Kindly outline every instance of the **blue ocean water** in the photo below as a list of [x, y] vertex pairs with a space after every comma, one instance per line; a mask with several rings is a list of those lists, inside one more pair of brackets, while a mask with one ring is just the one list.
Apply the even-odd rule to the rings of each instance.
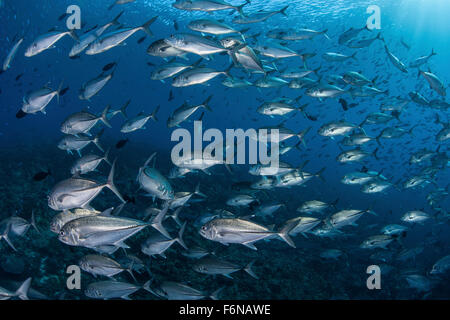
[[[192, 203], [181, 210], [180, 219], [187, 222], [185, 241], [188, 247], [198, 245], [216, 252], [216, 256], [243, 266], [253, 260], [258, 281], [242, 271], [234, 273], [232, 278], [200, 274], [192, 269], [193, 262], [182, 255], [183, 249], [174, 245], [167, 253], [167, 258], [150, 258], [141, 252], [141, 245], [151, 232], [147, 229], [127, 240], [129, 254], [136, 255], [148, 266], [157, 282], [172, 281], [186, 283], [205, 292], [212, 292], [222, 286], [221, 299], [449, 299], [450, 293], [448, 286], [449, 272], [430, 274], [434, 264], [449, 254], [448, 139], [440, 141], [435, 136], [448, 125], [448, 103], [441, 108], [420, 105], [411, 100], [409, 93], [417, 91], [428, 100], [449, 101], [431, 88], [417, 69], [435, 74], [448, 87], [450, 63], [448, 39], [450, 3], [444, 0], [362, 1], [272, 1], [252, 0], [243, 10], [245, 15], [278, 10], [288, 4], [286, 15], [276, 14], [265, 21], [246, 25], [233, 25], [232, 20], [239, 16], [233, 9], [210, 13], [180, 10], [172, 6], [173, 1], [137, 1], [108, 9], [112, 1], [13, 1], [3, 0], [1, 4], [0, 57], [6, 57], [19, 38], [25, 38], [9, 69], [0, 74], [1, 219], [6, 219], [15, 214], [30, 221], [32, 211], [41, 234], [31, 229], [22, 237], [10, 236], [17, 252], [1, 240], [1, 286], [13, 286], [32, 276], [32, 288], [51, 298], [86, 299], [83, 289], [98, 280], [83, 271], [82, 290], [67, 290], [65, 269], [93, 250], [62, 244], [49, 229], [50, 222], [58, 212], [48, 207], [47, 197], [56, 183], [70, 177], [70, 167], [80, 156], [68, 154], [56, 146], [62, 137], [61, 124], [69, 115], [84, 110], [98, 114], [109, 104], [115, 111], [131, 100], [126, 112], [128, 116], [151, 112], [159, 105], [158, 121], [149, 120], [145, 129], [126, 134], [119, 132], [124, 120], [120, 115], [115, 116], [100, 139], [102, 147], [112, 147], [110, 159], [117, 158], [115, 183], [122, 194], [134, 199], [124, 209], [120, 216], [143, 220], [145, 207], [163, 204], [139, 193], [136, 178], [140, 167], [153, 152], [157, 152], [156, 167], [166, 177], [172, 168], [170, 154], [175, 143], [170, 138], [174, 128], [168, 128], [166, 122], [174, 110], [186, 102], [191, 105], [201, 104], [210, 94], [212, 112], [204, 111], [203, 128], [246, 129], [281, 125], [295, 132], [310, 128], [301, 145], [280, 158], [295, 168], [308, 161], [303, 170], [314, 174], [325, 167], [321, 177], [290, 188], [272, 188], [254, 195], [260, 204], [276, 202], [285, 205], [271, 217], [254, 217], [254, 221], [266, 226], [282, 226], [286, 220], [303, 215], [295, 210], [307, 200], [319, 200], [337, 205], [317, 217], [326, 222], [334, 212], [346, 209], [373, 210], [377, 215], [363, 214], [355, 226], [344, 226], [334, 237], [322, 237], [310, 233], [293, 237], [296, 249], [279, 240], [259, 241], [256, 251], [237, 244], [227, 246], [202, 238], [198, 233], [198, 218], [217, 209], [226, 209], [240, 217], [249, 217], [257, 206], [235, 208], [225, 205], [228, 198], [248, 190], [237, 190], [237, 183], [257, 181], [257, 177], [248, 174], [249, 165], [231, 165], [232, 174], [222, 166], [213, 167], [210, 176], [202, 172], [190, 173], [185, 178], [169, 180], [176, 192], [193, 190], [199, 182], [206, 201]], [[181, 88], [173, 87], [170, 79], [160, 82], [149, 78], [154, 68], [168, 62], [145, 52], [153, 42], [181, 32], [196, 33], [187, 27], [190, 21], [202, 18], [221, 20], [239, 30], [249, 27], [244, 36], [251, 47], [276, 42], [298, 52], [316, 54], [307, 60], [308, 70], [320, 69], [312, 77], [320, 87], [330, 76], [355, 71], [375, 80], [373, 85], [387, 93], [366, 97], [354, 97], [347, 92], [337, 97], [320, 99], [306, 95], [306, 89], [278, 88], [226, 88], [221, 75], [205, 84]], [[75, 41], [67, 36], [56, 43], [55, 47], [32, 57], [24, 57], [25, 49], [39, 36], [51, 29], [66, 31], [66, 17], [59, 19], [74, 3], [81, 8], [82, 31], [108, 23], [124, 9], [120, 22], [124, 26], [136, 27], [157, 16], [150, 28], [154, 35], [138, 43], [144, 32], [139, 31], [119, 46], [97, 55], [82, 54], [75, 60], [67, 56]], [[376, 137], [387, 127], [416, 128], [399, 138], [369, 142], [361, 148], [371, 153], [378, 148], [377, 157], [369, 156], [361, 162], [342, 164], [335, 158], [344, 150], [352, 149], [340, 145], [341, 136], [332, 139], [318, 134], [319, 127], [340, 119], [357, 125], [391, 99], [408, 100], [397, 119], [381, 124], [363, 124], [367, 136]], [[338, 44], [339, 37], [350, 28], [363, 28], [370, 14], [365, 11], [371, 4], [380, 8], [381, 30], [361, 31], [355, 38], [373, 38], [380, 32], [390, 51], [408, 67], [408, 73], [402, 73], [388, 60], [383, 41], [377, 40], [367, 47], [356, 49]], [[56, 90], [62, 81], [69, 90], [58, 100], [54, 98], [43, 113], [31, 114], [19, 119], [15, 117], [27, 93], [46, 86]], [[383, 192], [364, 194], [359, 185], [347, 185], [340, 182], [345, 174], [363, 169], [379, 172], [392, 185]], [[286, 117], [269, 117], [255, 112], [263, 102], [283, 98], [298, 99], [309, 118], [298, 111]], [[407, 226], [407, 232], [384, 249], [366, 249], [359, 247], [368, 237], [381, 234], [381, 229], [390, 223]], [[79, 91], [83, 84], [101, 74], [104, 65], [117, 62], [112, 80], [89, 101], [79, 100]], [[266, 37], [270, 30], [302, 29], [328, 30], [308, 40], [291, 41]], [[303, 61], [298, 57], [275, 59], [258, 53], [264, 64], [277, 69], [268, 76], [280, 76], [285, 69], [302, 69]], [[120, 204], [112, 192], [104, 190], [91, 205], [101, 211]], [[381, 265], [381, 290], [369, 290], [366, 285], [369, 265]], [[202, 65], [222, 71], [231, 66], [229, 54], [215, 54], [211, 60], [203, 60]], [[400, 219], [411, 210], [422, 210], [429, 218], [423, 223], [406, 223]], [[325, 52], [336, 52], [357, 57], [343, 62], [329, 62], [322, 57]], [[234, 66], [229, 73], [253, 83], [265, 75], [247, 73]], [[425, 148], [434, 154], [420, 164], [410, 163], [410, 156]], [[425, 182], [417, 188], [404, 188], [402, 183], [414, 176], [425, 177]], [[428, 55], [433, 51], [437, 53], [418, 69], [409, 66], [416, 58]], [[143, 290], [131, 296], [136, 299], [155, 299], [154, 295]], [[108, 165], [102, 163], [95, 177], [107, 177]], [[320, 256], [330, 249], [341, 250], [338, 258]], [[188, 54], [186, 61], [177, 57], [177, 62], [193, 64], [199, 56]], [[138, 275], [137, 283], [145, 283], [151, 277], [144, 272]], [[89, 145], [81, 154], [99, 153], [95, 145]], [[40, 182], [33, 178], [38, 172], [52, 172]], [[170, 234], [178, 233], [178, 226], [167, 219]], [[116, 149], [116, 142], [129, 138], [124, 148]], [[194, 123], [187, 121], [180, 125], [192, 132]], [[116, 279], [132, 282], [128, 274], [123, 273]], [[344, 110], [340, 98], [355, 106]], [[429, 201], [435, 192], [443, 193], [437, 201]], [[125, 255], [121, 250], [112, 256], [117, 260]], [[197, 120], [202, 112], [198, 110], [189, 120]], [[348, 91], [352, 85], [337, 84]], [[98, 124], [92, 131], [97, 133], [102, 126]], [[244, 1], [229, 1], [236, 6]], [[402, 259], [405, 252], [412, 255]]]

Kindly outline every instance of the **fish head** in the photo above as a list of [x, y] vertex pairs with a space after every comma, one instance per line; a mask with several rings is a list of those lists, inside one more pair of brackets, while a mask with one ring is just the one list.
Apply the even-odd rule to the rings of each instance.
[[76, 232], [69, 223], [63, 226], [58, 235], [58, 240], [68, 245], [77, 245], [78, 236]]
[[36, 54], [36, 53], [38, 49], [38, 45], [35, 41], [31, 46], [28, 47], [24, 55], [26, 56], [24, 57], [31, 57]]
[[200, 235], [209, 240], [213, 240], [217, 238], [218, 234], [217, 230], [214, 224], [212, 222], [215, 220], [212, 220], [203, 225], [200, 229], [199, 232]]
[[187, 42], [183, 36], [184, 35], [176, 34], [172, 34], [170, 37], [165, 40], [166, 43], [171, 46], [176, 48], [185, 47], [187, 44]]
[[95, 286], [93, 285], [91, 285], [87, 287], [84, 293], [85, 293], [86, 296], [90, 298], [102, 299], [103, 298], [103, 294], [101, 290]]
[[207, 273], [208, 271], [208, 269], [206, 265], [202, 263], [197, 263], [195, 264], [194, 264], [192, 268], [193, 268], [194, 271], [201, 273]]
[[62, 226], [62, 221], [59, 217], [59, 215], [57, 215], [51, 220], [50, 225], [50, 230], [51, 232], [59, 234], [60, 231], [63, 225]]
[[67, 139], [63, 139], [58, 143], [57, 147], [62, 150], [67, 150], [68, 148], [68, 144], [66, 140]]
[[81, 269], [87, 272], [89, 272], [93, 271], [94, 268], [89, 262], [88, 256], [84, 256], [79, 260], [78, 264]]
[[176, 87], [180, 87], [184, 86], [184, 85], [186, 82], [186, 78], [182, 76], [178, 76], [173, 79], [172, 86]]
[[191, 0], [176, 0], [176, 2], [172, 3], [172, 7], [176, 8], [181, 10], [189, 8], [189, 4], [193, 3], [192, 2]]

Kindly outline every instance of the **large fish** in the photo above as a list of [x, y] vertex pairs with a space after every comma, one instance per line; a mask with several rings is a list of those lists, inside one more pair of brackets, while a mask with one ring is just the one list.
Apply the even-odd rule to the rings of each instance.
[[144, 190], [151, 196], [155, 199], [156, 198], [164, 200], [172, 200], [174, 197], [174, 191], [171, 185], [167, 179], [156, 169], [154, 167], [150, 167], [149, 164], [156, 155], [156, 152], [151, 155], [140, 169], [137, 178], [138, 183], [139, 183], [141, 188]]
[[92, 43], [99, 37], [109, 28], [112, 26], [119, 25], [119, 24], [118, 20], [123, 13], [123, 10], [119, 15], [115, 17], [112, 21], [100, 27], [86, 33], [79, 37], [79, 42], [78, 42], [72, 47], [70, 52], [69, 53], [69, 57], [73, 58], [78, 56], [80, 54]]
[[83, 84], [81, 90], [80, 88], [79, 98], [82, 100], [89, 100], [99, 92], [112, 78], [115, 70], [109, 74], [102, 73], [97, 77]]
[[30, 57], [34, 56], [48, 49], [53, 47], [55, 43], [65, 36], [69, 35], [77, 41], [79, 40], [77, 35], [75, 33], [73, 29], [69, 31], [61, 32], [56, 31], [52, 31], [40, 36], [26, 49], [25, 56]]
[[109, 50], [123, 43], [127, 39], [131, 36], [138, 31], [142, 30], [148, 34], [149, 36], [153, 36], [153, 34], [149, 28], [151, 24], [153, 24], [157, 18], [157, 15], [141, 26], [134, 28], [123, 28], [103, 35], [99, 37], [93, 42], [89, 46], [86, 51], [86, 55], [93, 55], [101, 53]]
[[210, 13], [215, 11], [230, 10], [234, 10], [238, 12], [242, 16], [244, 15], [242, 10], [244, 6], [250, 3], [250, 0], [245, 0], [245, 3], [238, 6], [233, 5], [221, 0], [176, 0], [172, 5], [173, 7], [181, 10], [190, 11], [201, 11]]
[[102, 183], [91, 179], [77, 177], [73, 177], [62, 181], [56, 184], [50, 192], [48, 199], [48, 204], [50, 208], [59, 211], [65, 211], [77, 208], [90, 208], [89, 203], [106, 187], [113, 191], [118, 198], [124, 203], [126, 203], [115, 186], [113, 181], [115, 162], [113, 164], [106, 183]]
[[109, 105], [103, 111], [101, 115], [97, 116], [93, 114], [86, 111], [77, 112], [69, 116], [61, 125], [61, 132], [72, 135], [77, 135], [81, 133], [89, 135], [89, 131], [99, 122], [97, 121], [102, 121], [105, 125], [111, 128], [107, 115], [109, 111]]
[[38, 90], [28, 93], [23, 99], [23, 105], [21, 110], [25, 113], [36, 114], [34, 113], [41, 112], [46, 115], [45, 109], [55, 96], [59, 99], [61, 93], [63, 84], [62, 81], [59, 87], [58, 90], [54, 90], [46, 86]]
[[254, 243], [260, 240], [265, 239], [274, 235], [278, 236], [291, 246], [295, 248], [295, 245], [287, 233], [291, 230], [283, 229], [278, 232], [271, 231], [266, 227], [251, 221], [235, 218], [237, 219], [223, 219], [219, 218], [211, 221], [202, 226], [199, 232], [204, 238], [224, 244], [236, 243], [244, 245], [254, 250], [256, 250]]

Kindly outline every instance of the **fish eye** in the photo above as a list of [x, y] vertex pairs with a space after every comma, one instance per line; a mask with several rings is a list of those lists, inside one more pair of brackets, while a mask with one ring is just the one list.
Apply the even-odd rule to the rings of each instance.
[[64, 230], [61, 230], [59, 234], [60, 236], [64, 236], [65, 234]]

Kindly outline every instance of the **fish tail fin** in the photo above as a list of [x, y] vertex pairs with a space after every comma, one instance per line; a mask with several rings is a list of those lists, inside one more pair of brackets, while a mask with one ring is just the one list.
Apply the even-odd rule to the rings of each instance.
[[185, 249], [188, 250], [188, 248], [184, 242], [184, 240], [182, 238], [183, 235], [186, 227], [186, 221], [185, 221], [182, 226], [179, 232], [178, 236], [175, 240]]
[[314, 176], [319, 178], [320, 179], [324, 182], [326, 182], [326, 181], [323, 176], [323, 173], [326, 169], [326, 167], [323, 167], [323, 168], [318, 171], [318, 172], [314, 174]]
[[212, 293], [209, 297], [213, 300], [219, 300], [218, 296], [219, 294], [225, 287], [222, 287], [218, 289]]
[[153, 36], [153, 34], [149, 27], [155, 22], [158, 17], [159, 16], [156, 16], [152, 18], [143, 25], [141, 27], [149, 36]]
[[116, 4], [116, 1], [114, 1], [108, 8], [108, 10], [112, 10]]
[[207, 196], [203, 193], [200, 191], [200, 183], [198, 183], [195, 188], [194, 194], [195, 194], [202, 197], [207, 198]]
[[328, 36], [327, 31], [328, 33], [328, 29], [326, 29], [321, 32], [325, 37], [327, 39], [331, 41], [331, 38]]
[[182, 224], [179, 218], [179, 214], [183, 207], [180, 207], [176, 209], [171, 216], [171, 217], [180, 228], [182, 225]]
[[132, 99], [128, 100], [125, 104], [119, 111], [125, 119], [128, 119], [128, 117], [126, 113], [126, 110], [129, 105], [131, 101], [131, 100]]
[[110, 159], [108, 159], [111, 148], [107, 148], [109, 149], [106, 151], [104, 155], [103, 160], [109, 164], [111, 167], [112, 165], [112, 163], [108, 160]]
[[17, 290], [14, 295], [18, 297], [22, 300], [29, 300], [28, 296], [28, 292], [30, 287], [32, 278], [31, 277], [27, 279], [26, 279]]
[[110, 23], [112, 25], [118, 25], [120, 24], [118, 20], [122, 15], [124, 13], [123, 9]]
[[250, 4], [251, 0], [245, 0], [245, 3], [241, 5], [235, 7], [235, 8], [239, 14], [243, 17], [245, 17], [245, 15], [243, 11], [243, 7], [249, 4]]
[[[130, 275], [133, 279], [136, 284], [137, 282], [137, 281], [134, 275], [133, 270], [134, 265], [134, 261], [132, 261], [129, 267], [125, 269]], [[124, 251], [126, 252], [125, 249]]]
[[34, 210], [32, 210], [31, 217], [31, 219], [30, 223], [33, 228], [39, 233], [41, 233], [37, 226], [35, 218]]
[[290, 246], [294, 248], [296, 248], [296, 246], [292, 239], [291, 238], [288, 233], [290, 232], [292, 228], [291, 227], [287, 228], [286, 227], [282, 229], [277, 233], [278, 236]]
[[285, 16], [287, 17], [287, 15], [285, 11], [286, 11], [289, 6], [290, 5], [286, 5], [286, 6], [282, 8], [279, 12], [280, 13]]
[[372, 155], [376, 158], [374, 159], [379, 160], [379, 158], [377, 154], [377, 153], [379, 149], [378, 147], [373, 151]]
[[157, 119], [156, 115], [160, 108], [160, 105], [158, 105], [152, 113], [151, 116], [152, 119], [156, 122], [158, 121], [158, 117]]
[[432, 48], [432, 51], [430, 55], [431, 56], [437, 55], [437, 54], [434, 50], [434, 48]]
[[80, 42], [80, 40], [78, 36], [75, 32], [75, 30], [70, 30], [68, 34], [77, 42]]
[[355, 60], [357, 60], [356, 55], [358, 52], [359, 51], [356, 51], [349, 57]]
[[157, 152], [154, 152], [146, 161], [143, 166], [143, 167], [147, 167], [150, 162], [151, 160], [152, 162], [153, 157], [154, 159], [157, 154]]
[[157, 294], [151, 289], [151, 285], [154, 279], [153, 278], [151, 279], [146, 282], [145, 283], [142, 288], [147, 291], [153, 294], [154, 295], [159, 297], [159, 295]]
[[151, 222], [151, 226], [157, 230], [162, 234], [165, 236], [170, 239], [171, 237], [167, 230], [165, 228], [162, 224], [163, 221], [167, 213], [170, 206], [169, 203], [166, 203], [164, 207], [158, 214]]
[[380, 147], [381, 145], [381, 141], [380, 140], [381, 136], [381, 132], [380, 135], [378, 135], [375, 139], [377, 142]]
[[297, 136], [305, 147], [306, 147], [306, 144], [304, 138], [311, 128], [312, 127], [309, 127], [301, 131], [297, 134]]
[[251, 276], [256, 279], [260, 279], [259, 278], [254, 272], [252, 269], [252, 267], [256, 260], [253, 260], [245, 266], [243, 270]]
[[116, 159], [115, 159], [111, 167], [106, 186], [123, 202], [121, 203], [126, 203], [126, 202], [123, 198], [114, 184], [113, 178], [114, 176]]
[[212, 112], [212, 110], [210, 106], [209, 107], [209, 102], [210, 102], [213, 96], [214, 95], [210, 95], [202, 104], [204, 108], [211, 112]]
[[64, 80], [62, 80], [59, 85], [56, 93], [58, 104], [60, 103], [60, 94], [63, 89]]
[[104, 129], [102, 129], [95, 137], [92, 141], [97, 147], [101, 152], [105, 152], [99, 143], [99, 139], [102, 135], [104, 131]]
[[101, 118], [100, 119], [107, 127], [112, 128], [111, 124], [110, 124], [108, 119], [107, 116], [110, 108], [109, 104], [108, 106], [106, 106], [101, 115]]
[[8, 224], [8, 227], [4, 230], [3, 234], [0, 234], [0, 240], [3, 239], [7, 242], [7, 243], [13, 250], [17, 252], [18, 251], [15, 247], [10, 240], [8, 235], [11, 228], [10, 224]]

